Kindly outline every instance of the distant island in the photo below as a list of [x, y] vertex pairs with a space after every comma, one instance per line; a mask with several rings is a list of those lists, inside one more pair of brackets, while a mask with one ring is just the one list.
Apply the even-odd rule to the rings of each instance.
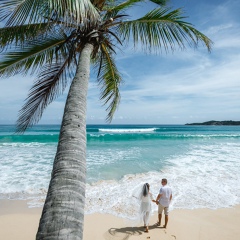
[[218, 121], [213, 120], [209, 121], [201, 123], [188, 123], [184, 125], [215, 125], [220, 126], [224, 125], [227, 126], [225, 125], [231, 126], [235, 126], [240, 125], [240, 121], [231, 121], [233, 120], [225, 121]]

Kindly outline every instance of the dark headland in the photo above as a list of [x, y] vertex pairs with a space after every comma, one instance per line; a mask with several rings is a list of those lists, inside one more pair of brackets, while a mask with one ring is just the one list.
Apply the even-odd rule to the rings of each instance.
[[234, 121], [230, 120], [226, 121], [218, 121], [213, 120], [209, 121], [201, 123], [188, 123], [184, 125], [215, 125], [220, 126], [224, 125], [227, 126], [225, 125], [230, 126], [235, 126], [240, 125], [240, 121]]

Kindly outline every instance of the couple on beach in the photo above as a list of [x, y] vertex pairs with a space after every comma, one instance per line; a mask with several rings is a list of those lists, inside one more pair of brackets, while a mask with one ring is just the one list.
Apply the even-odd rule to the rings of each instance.
[[159, 191], [159, 193], [155, 201], [150, 191], [150, 185], [147, 183], [144, 184], [140, 196], [140, 213], [144, 223], [145, 231], [146, 232], [148, 232], [149, 219], [151, 211], [151, 202], [155, 202], [158, 206], [158, 221], [156, 225], [161, 226], [162, 213], [164, 210], [165, 218], [165, 224], [162, 226], [165, 228], [167, 227], [169, 210], [169, 205], [172, 199], [172, 192], [171, 188], [167, 185], [167, 179], [163, 178], [161, 182], [162, 186]]

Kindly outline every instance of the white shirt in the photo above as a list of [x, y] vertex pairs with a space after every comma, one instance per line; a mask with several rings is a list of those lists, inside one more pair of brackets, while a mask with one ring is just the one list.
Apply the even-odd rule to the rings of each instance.
[[163, 207], [168, 207], [170, 203], [170, 198], [172, 194], [172, 191], [170, 187], [166, 185], [164, 187], [163, 185], [160, 189], [159, 194], [161, 194], [161, 196], [159, 202]]

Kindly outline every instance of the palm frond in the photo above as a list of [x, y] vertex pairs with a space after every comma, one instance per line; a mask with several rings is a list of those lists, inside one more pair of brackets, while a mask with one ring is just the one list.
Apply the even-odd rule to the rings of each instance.
[[55, 20], [64, 19], [66, 23], [79, 22], [88, 22], [92, 24], [96, 23], [99, 18], [99, 14], [97, 10], [89, 0], [33, 0], [2, 0], [0, 3], [0, 21], [6, 20], [6, 26], [15, 26], [25, 24], [38, 23], [43, 22], [47, 22], [51, 20], [54, 15]]
[[118, 36], [113, 32], [107, 29], [106, 32], [113, 36], [114, 38], [115, 39], [116, 39], [119, 44], [122, 45], [122, 43]]
[[141, 18], [136, 20], [123, 22], [119, 23], [118, 27], [118, 31], [121, 38], [127, 41], [132, 37], [133, 38], [134, 46], [136, 47], [140, 44], [146, 52], [157, 51], [155, 52], [160, 52], [164, 49], [167, 53], [170, 48], [172, 52], [178, 47], [184, 50], [186, 43], [191, 46], [197, 47], [200, 42], [207, 47], [208, 51], [211, 51], [212, 42], [209, 38], [194, 28], [191, 24], [182, 20], [186, 17], [183, 17], [181, 9], [177, 9], [172, 11], [168, 8], [158, 8], [151, 11]]
[[24, 42], [29, 40], [30, 39], [36, 38], [38, 34], [41, 34], [51, 29], [51, 25], [50, 25], [46, 23], [41, 23], [43, 24], [33, 24], [17, 26], [10, 27], [0, 28], [0, 49], [10, 45], [13, 44], [16, 46], [20, 44], [24, 44]]
[[107, 0], [91, 0], [92, 3], [95, 7], [101, 11], [105, 5], [106, 1]]
[[62, 94], [66, 87], [69, 80], [73, 78], [75, 69], [68, 64], [71, 62], [70, 55], [67, 59], [62, 58], [57, 62], [50, 64], [46, 65], [42, 68], [38, 77], [30, 91], [28, 96], [27, 101], [19, 112], [19, 116], [17, 122], [17, 127], [16, 132], [23, 132], [30, 127], [39, 121], [46, 107], [53, 101], [61, 94]]
[[[103, 6], [106, 8], [104, 10], [108, 11], [107, 12], [105, 16], [105, 19], [116, 16], [120, 11], [124, 11], [133, 6], [137, 3], [144, 2], [146, 1], [144, 0], [128, 0], [121, 3], [117, 5], [107, 5]], [[169, 0], [149, 0], [149, 1], [161, 6], [165, 6], [168, 1]]]
[[6, 26], [13, 26], [25, 24], [26, 22], [31, 23], [37, 23], [41, 22], [42, 18], [39, 14], [39, 13], [45, 2], [45, 6], [46, 4], [46, 0], [43, 1], [39, 0], [10, 0], [12, 1], [6, 0], [2, 0], [0, 3], [0, 21], [6, 20]]
[[49, 5], [49, 9], [57, 14], [60, 18], [64, 19], [66, 23], [72, 23], [73, 21], [78, 23], [82, 23], [88, 25], [90, 24], [93, 25], [97, 23], [100, 17], [98, 11], [95, 7], [90, 0], [48, 0]]
[[99, 85], [101, 86], [101, 92], [100, 99], [104, 101], [103, 105], [109, 105], [106, 109], [107, 113], [108, 112], [106, 120], [111, 123], [111, 121], [120, 101], [120, 96], [119, 87], [122, 82], [122, 79], [120, 74], [117, 68], [111, 53], [111, 48], [109, 47], [109, 43], [106, 39], [106, 42], [103, 42], [100, 47], [101, 47], [101, 54], [99, 62], [98, 60], [99, 65], [98, 78]]
[[148, 0], [156, 4], [161, 6], [165, 6], [166, 4], [169, 0]]
[[128, 0], [126, 1], [121, 3], [117, 5], [105, 5], [104, 11], [105, 9], [106, 13], [104, 17], [106, 19], [110, 19], [108, 18], [113, 17], [117, 15], [120, 11], [124, 11], [131, 7], [137, 3], [145, 1], [146, 0]]
[[0, 63], [0, 77], [9, 77], [19, 73], [27, 74], [30, 69], [33, 72], [44, 64], [51, 61], [58, 56], [58, 52], [55, 51], [58, 46], [65, 41], [64, 36], [58, 36], [58, 38], [51, 37], [43, 40], [39, 42], [34, 42], [27, 46], [27, 41], [24, 48], [16, 48], [16, 52], [8, 52], [3, 55], [3, 59]]

